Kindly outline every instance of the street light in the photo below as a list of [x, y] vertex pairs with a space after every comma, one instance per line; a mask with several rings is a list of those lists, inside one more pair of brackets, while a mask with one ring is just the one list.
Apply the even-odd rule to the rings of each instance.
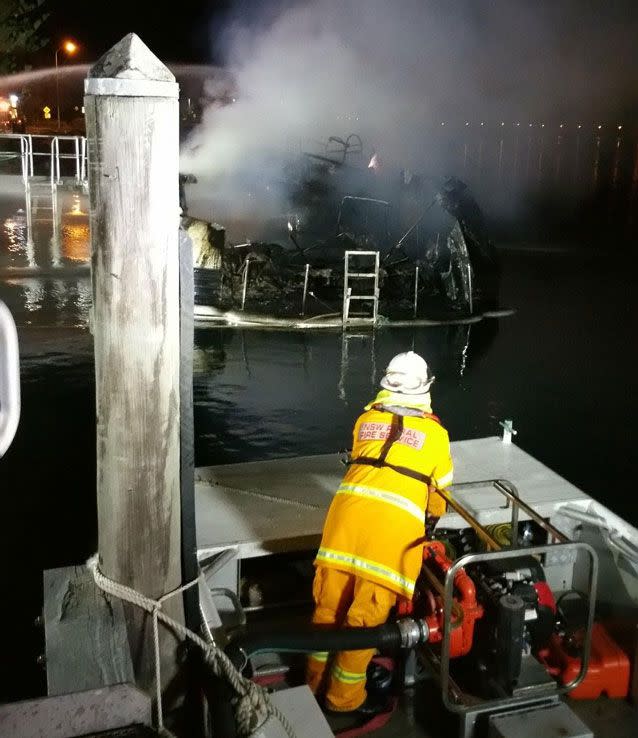
[[68, 55], [74, 54], [78, 48], [77, 44], [70, 40], [66, 40], [56, 48], [55, 55], [56, 81], [57, 116], [57, 124], [58, 132], [60, 129], [60, 112], [59, 89], [59, 77], [58, 56], [58, 52], [61, 50], [65, 51]]

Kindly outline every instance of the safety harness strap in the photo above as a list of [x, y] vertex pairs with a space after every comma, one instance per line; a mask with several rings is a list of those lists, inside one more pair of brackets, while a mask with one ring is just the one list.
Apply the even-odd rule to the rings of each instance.
[[382, 464], [385, 460], [393, 444], [400, 439], [403, 432], [403, 416], [393, 414], [390, 431], [388, 437], [385, 441], [380, 453], [379, 460]]
[[350, 465], [358, 464], [372, 466], [378, 468], [389, 468], [398, 473], [429, 485], [432, 483], [431, 477], [425, 474], [404, 466], [392, 464], [379, 458], [367, 457], [357, 457], [349, 462]]
[[[403, 432], [403, 416], [396, 414], [392, 414], [392, 423], [388, 437], [385, 441], [378, 458], [362, 456], [351, 459], [349, 463], [351, 465], [355, 464], [372, 466], [378, 468], [389, 468], [398, 473], [428, 485], [432, 483], [431, 477], [408, 467], [393, 464], [386, 461], [387, 456], [394, 443], [400, 439]], [[424, 417], [429, 417], [440, 423], [439, 419], [435, 415], [428, 414]]]

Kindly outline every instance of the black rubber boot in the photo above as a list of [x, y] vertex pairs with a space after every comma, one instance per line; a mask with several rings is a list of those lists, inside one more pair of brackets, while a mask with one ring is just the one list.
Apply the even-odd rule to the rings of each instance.
[[385, 693], [375, 693], [371, 692], [367, 694], [366, 699], [362, 705], [353, 712], [366, 718], [370, 718], [389, 711], [391, 707], [390, 701]]
[[380, 664], [371, 661], [367, 670], [367, 680], [366, 687], [369, 693], [378, 693], [387, 694], [391, 688], [393, 679], [393, 672]]

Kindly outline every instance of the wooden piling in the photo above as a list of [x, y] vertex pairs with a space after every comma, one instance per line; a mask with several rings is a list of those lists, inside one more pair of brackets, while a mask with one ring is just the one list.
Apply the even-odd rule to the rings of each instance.
[[[89, 178], [97, 416], [97, 488], [99, 553], [104, 574], [155, 599], [180, 585], [180, 366], [178, 233], [179, 219], [178, 169], [178, 87], [173, 76], [135, 34], [127, 35], [91, 68], [84, 87], [90, 174]], [[125, 610], [133, 664], [138, 685], [148, 689], [154, 684], [154, 662], [151, 620], [138, 609], [128, 605]], [[176, 673], [176, 641], [164, 628], [160, 632], [163, 685]], [[164, 608], [171, 617], [183, 620], [182, 597], [169, 599]]]

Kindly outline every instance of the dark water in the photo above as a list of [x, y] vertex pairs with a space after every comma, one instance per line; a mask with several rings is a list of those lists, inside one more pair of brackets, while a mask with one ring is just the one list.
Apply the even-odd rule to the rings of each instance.
[[438, 378], [433, 390], [434, 411], [440, 413], [454, 440], [501, 433], [498, 421], [511, 417], [518, 431], [515, 442], [622, 515], [638, 523], [638, 508], [630, 491], [636, 470], [634, 419], [638, 405], [633, 386], [634, 367], [633, 358], [638, 316], [633, 296], [634, 273], [593, 254], [527, 252], [511, 250], [503, 253], [505, 272], [503, 303], [516, 308], [515, 316], [464, 326], [379, 331], [375, 338], [352, 336], [345, 347], [341, 335], [276, 334], [245, 331], [208, 331], [197, 334], [195, 386], [198, 464], [239, 461], [251, 458], [325, 452], [349, 445], [352, 422], [372, 393], [386, 363], [395, 353], [412, 347], [428, 358]]
[[[340, 334], [316, 335], [214, 329], [197, 332], [195, 351], [196, 464], [200, 465], [334, 451], [349, 446], [352, 421], [370, 398], [387, 361], [396, 352], [412, 348], [424, 354], [438, 375], [433, 391], [434, 406], [455, 440], [499, 433], [498, 421], [511, 417], [518, 431], [517, 444], [637, 525], [635, 423], [638, 404], [634, 387], [637, 316], [634, 293], [635, 273], [625, 254], [603, 257], [593, 251], [528, 251], [511, 249], [502, 251], [504, 267], [503, 304], [517, 309], [514, 316], [465, 326], [380, 331], [374, 336], [351, 336], [345, 344]], [[95, 411], [91, 337], [86, 328], [90, 290], [88, 276], [79, 275], [68, 255], [53, 272], [35, 273], [24, 279], [2, 273], [0, 295], [14, 310], [19, 327], [22, 357], [23, 414], [14, 445], [0, 462], [2, 573], [10, 630], [6, 630], [0, 677], [0, 700], [15, 699], [44, 690], [44, 673], [34, 660], [43, 649], [41, 632], [31, 624], [41, 607], [41, 570], [84, 561], [95, 549]], [[1, 212], [0, 260], [5, 268], [25, 265], [24, 242], [7, 240], [7, 221], [17, 214]], [[47, 271], [53, 258], [50, 240], [37, 247], [36, 267]]]

